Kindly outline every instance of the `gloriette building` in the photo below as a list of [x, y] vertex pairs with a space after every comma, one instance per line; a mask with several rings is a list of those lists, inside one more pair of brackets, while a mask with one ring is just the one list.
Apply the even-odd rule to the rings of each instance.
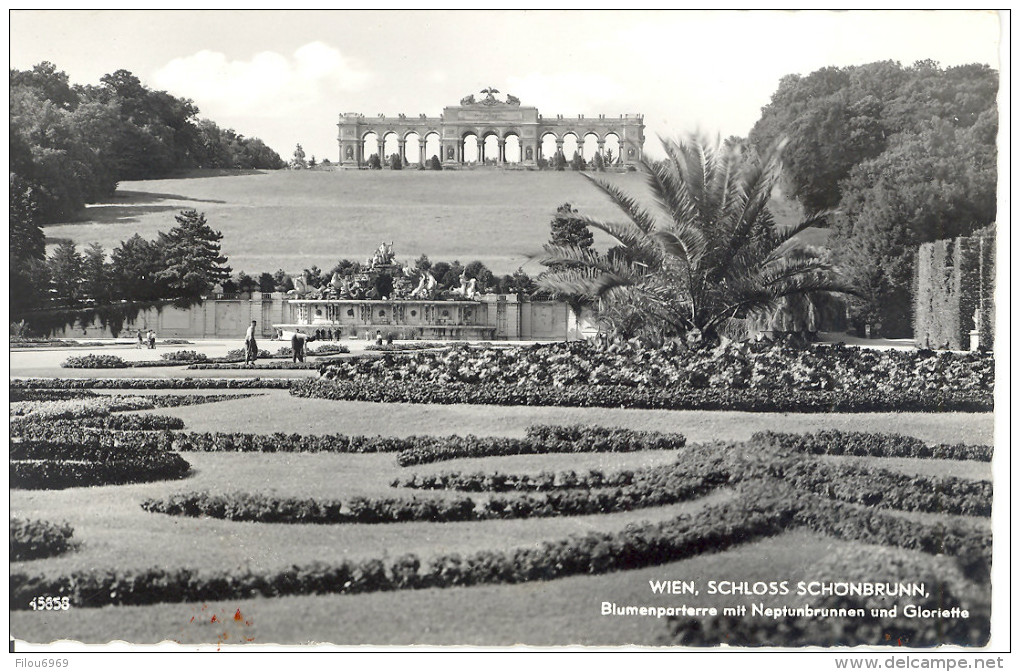
[[551, 160], [567, 143], [566, 160], [572, 159], [574, 145], [586, 160], [592, 160], [597, 152], [614, 165], [636, 165], [643, 157], [644, 127], [642, 114], [624, 114], [617, 117], [579, 115], [575, 118], [558, 115], [552, 118], [543, 117], [536, 107], [523, 106], [518, 98], [509, 94], [503, 101], [494, 96], [498, 91], [490, 87], [481, 91], [484, 97], [466, 96], [459, 105], [445, 107], [439, 117], [397, 115], [370, 118], [358, 113], [342, 113], [339, 118], [339, 164], [346, 167], [366, 167], [370, 155], [377, 154], [384, 165], [391, 154], [398, 153], [407, 164], [425, 163], [436, 155], [443, 165], [451, 167], [468, 164], [484, 164], [537, 166], [540, 158]]

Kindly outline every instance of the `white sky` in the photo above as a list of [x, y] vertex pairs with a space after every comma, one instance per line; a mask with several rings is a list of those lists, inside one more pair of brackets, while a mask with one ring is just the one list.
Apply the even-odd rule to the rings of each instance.
[[288, 160], [299, 141], [309, 155], [337, 159], [336, 124], [340, 112], [437, 116], [445, 106], [491, 85], [548, 115], [644, 113], [648, 152], [657, 156], [656, 135], [675, 136], [694, 131], [746, 136], [784, 74], [807, 74], [819, 68], [891, 60], [907, 65], [928, 57], [946, 66], [977, 62], [999, 69], [1000, 22], [996, 13], [973, 11], [754, 11], [453, 11], [449, 10], [277, 11], [93, 11], [13, 10], [10, 15], [10, 66], [21, 70], [48, 59], [77, 83], [97, 83], [102, 75], [121, 68], [130, 70], [149, 86], [194, 100], [205, 117], [248, 136], [258, 136]]

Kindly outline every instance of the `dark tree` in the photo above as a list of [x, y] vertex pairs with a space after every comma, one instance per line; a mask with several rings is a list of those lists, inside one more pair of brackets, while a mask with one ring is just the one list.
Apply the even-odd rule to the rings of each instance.
[[9, 179], [9, 251], [12, 264], [21, 259], [30, 259], [43, 260], [45, 256], [45, 236], [38, 224], [38, 206], [33, 187], [16, 174], [10, 172]]
[[441, 162], [438, 156], [434, 155], [429, 159], [429, 170], [439, 171], [443, 169]]
[[258, 291], [258, 281], [253, 277], [242, 271], [240, 271], [237, 276], [237, 280], [236, 281], [239, 293], [250, 293]]
[[374, 170], [378, 170], [382, 168], [382, 164], [380, 158], [378, 154], [373, 153], [369, 158], [367, 163], [369, 168]]
[[433, 266], [427, 255], [421, 254], [415, 262], [414, 269], [417, 273], [422, 274], [427, 273]]
[[12, 172], [9, 179], [10, 186], [9, 201], [9, 255], [10, 305], [12, 316], [43, 307], [48, 300], [49, 273], [45, 258], [45, 236], [37, 223], [38, 209], [32, 188]]
[[465, 266], [465, 272], [468, 278], [473, 278], [477, 280], [476, 287], [480, 292], [495, 285], [495, 278], [492, 272], [480, 261], [474, 261]]
[[101, 305], [109, 303], [112, 297], [112, 282], [110, 265], [107, 263], [105, 251], [102, 246], [97, 243], [92, 243], [84, 250], [82, 269], [82, 292], [85, 297], [93, 300], [96, 304]]
[[557, 208], [556, 214], [550, 224], [551, 234], [549, 244], [562, 247], [575, 247], [581, 249], [589, 249], [593, 243], [593, 235], [583, 218], [577, 217], [577, 210], [572, 207], [570, 203], [565, 203]]
[[165, 283], [171, 298], [197, 299], [208, 292], [213, 286], [229, 278], [231, 270], [226, 264], [227, 258], [219, 253], [222, 234], [210, 228], [204, 215], [194, 210], [185, 210], [174, 217], [178, 225], [165, 234], [160, 233], [158, 245], [165, 261], [165, 268], [156, 274], [157, 279]]
[[160, 248], [136, 234], [112, 251], [110, 268], [113, 298], [131, 300], [152, 300], [162, 298], [162, 285], [157, 279], [157, 275], [164, 267], [164, 261]]
[[82, 300], [83, 259], [73, 242], [63, 241], [57, 246], [48, 260], [52, 286], [54, 290], [55, 299], [60, 304], [74, 306]]
[[305, 153], [300, 143], [296, 146], [290, 166], [291, 165], [292, 168], [301, 169], [307, 168], [308, 166]]
[[272, 293], [276, 291], [276, 282], [274, 276], [267, 272], [262, 272], [258, 279], [258, 291], [267, 294]]
[[[459, 261], [454, 260], [449, 266], [447, 271], [440, 277], [434, 271], [433, 275], [437, 278], [439, 285], [445, 289], [460, 287], [460, 276], [465, 270]], [[436, 264], [434, 269], [438, 269], [441, 264]]]
[[338, 261], [338, 262], [329, 272], [330, 280], [333, 275], [338, 273], [342, 276], [348, 276], [360, 272], [361, 266], [359, 262], [350, 260], [345, 258]]

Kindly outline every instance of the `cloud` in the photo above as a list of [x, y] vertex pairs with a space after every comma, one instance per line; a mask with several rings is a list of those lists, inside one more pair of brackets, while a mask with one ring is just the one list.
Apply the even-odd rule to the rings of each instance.
[[[521, 99], [523, 105], [537, 105], [545, 117], [557, 114], [571, 115], [578, 114], [623, 113], [629, 110], [618, 109], [620, 101], [627, 101], [626, 90], [612, 78], [596, 72], [565, 72], [553, 74], [532, 73], [522, 77], [509, 77], [507, 91]], [[611, 104], [614, 109], [603, 109], [607, 104]]]
[[312, 42], [297, 49], [290, 57], [271, 51], [257, 53], [249, 60], [228, 60], [225, 54], [205, 49], [189, 56], [173, 59], [155, 73], [153, 78], [157, 87], [194, 100], [204, 115], [213, 118], [239, 115], [273, 117], [290, 114], [320, 102], [336, 93], [362, 90], [372, 79], [372, 73], [346, 57], [336, 49], [322, 42]]

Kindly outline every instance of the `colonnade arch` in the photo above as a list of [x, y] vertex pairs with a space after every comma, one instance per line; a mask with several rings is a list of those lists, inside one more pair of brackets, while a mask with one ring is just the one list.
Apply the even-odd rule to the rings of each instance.
[[362, 159], [365, 163], [374, 154], [379, 155], [381, 161], [383, 156], [381, 143], [379, 135], [375, 131], [370, 131], [363, 136], [362, 141]]
[[579, 148], [579, 144], [577, 135], [573, 131], [569, 131], [562, 136], [562, 150], [565, 157], [568, 162], [572, 159], [575, 153]]
[[516, 134], [511, 132], [506, 135], [504, 139], [504, 152], [503, 161], [506, 163], [522, 163], [524, 159], [523, 149], [520, 137]]
[[425, 155], [425, 162], [431, 161], [432, 157], [436, 157], [441, 160], [442, 158], [442, 154], [441, 137], [439, 133], [435, 131], [431, 131], [425, 135], [424, 141]]
[[383, 136], [383, 154], [380, 156], [384, 164], [388, 165], [390, 158], [393, 154], [400, 154], [401, 146], [400, 138], [396, 132], [390, 131]]
[[466, 163], [475, 163], [479, 162], [481, 156], [479, 138], [473, 131], [464, 135], [461, 142], [461, 162]]
[[633, 166], [642, 160], [644, 136], [643, 116], [639, 114], [601, 115], [595, 117], [554, 115], [544, 118], [535, 107], [523, 106], [515, 96], [496, 98], [494, 88], [490, 87], [482, 91], [485, 97], [466, 96], [456, 105], [444, 107], [440, 116], [408, 115], [368, 117], [359, 113], [345, 113], [340, 116], [338, 141], [341, 167], [365, 166], [371, 154], [378, 154], [383, 162], [395, 152], [409, 163], [427, 163], [434, 155], [446, 166], [484, 161], [535, 166], [540, 159], [552, 160], [560, 148], [569, 162], [576, 151], [589, 162], [598, 154], [608, 152], [621, 163]]

